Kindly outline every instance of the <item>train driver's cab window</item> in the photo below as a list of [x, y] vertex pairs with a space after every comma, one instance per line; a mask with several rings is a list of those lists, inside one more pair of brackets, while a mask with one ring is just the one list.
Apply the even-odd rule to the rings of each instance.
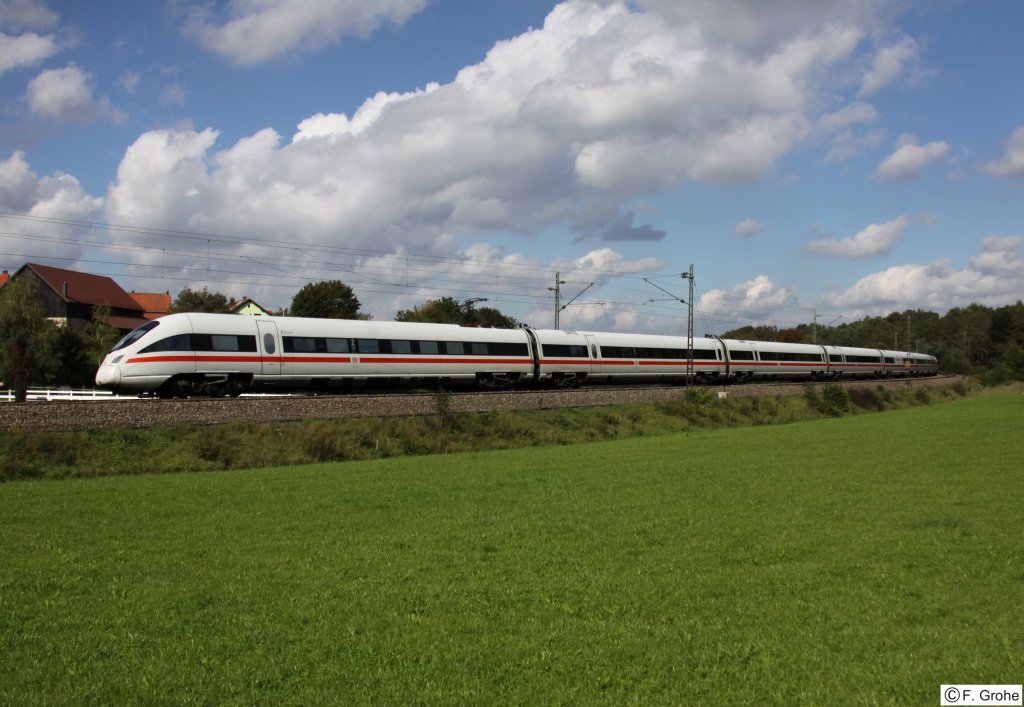
[[153, 320], [139, 327], [128, 334], [115, 344], [111, 351], [115, 351], [125, 347], [133, 343], [160, 324], [157, 320]]

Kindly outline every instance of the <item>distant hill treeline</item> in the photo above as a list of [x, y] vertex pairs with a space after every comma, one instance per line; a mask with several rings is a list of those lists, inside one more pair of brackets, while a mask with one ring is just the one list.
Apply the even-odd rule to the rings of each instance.
[[923, 352], [938, 356], [941, 371], [960, 373], [974, 373], [990, 384], [1012, 380], [1024, 380], [1024, 301], [1013, 304], [996, 308], [976, 304], [952, 309], [943, 315], [923, 310], [910, 310], [881, 317], [872, 317], [832, 327], [804, 324], [785, 329], [769, 326], [748, 326], [726, 332], [722, 337], [800, 343], [813, 343]]

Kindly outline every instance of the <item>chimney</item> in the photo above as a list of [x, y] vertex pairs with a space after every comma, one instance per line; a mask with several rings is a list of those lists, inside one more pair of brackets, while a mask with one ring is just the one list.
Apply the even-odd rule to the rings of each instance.
[[68, 297], [68, 285], [67, 281], [64, 281], [62, 287], [62, 294], [65, 299], [69, 298]]

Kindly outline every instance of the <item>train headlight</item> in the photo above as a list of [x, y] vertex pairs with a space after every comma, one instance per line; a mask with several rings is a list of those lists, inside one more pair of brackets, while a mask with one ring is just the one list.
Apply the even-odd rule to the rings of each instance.
[[118, 355], [111, 361], [111, 365], [115, 365], [120, 362], [123, 358], [123, 355]]

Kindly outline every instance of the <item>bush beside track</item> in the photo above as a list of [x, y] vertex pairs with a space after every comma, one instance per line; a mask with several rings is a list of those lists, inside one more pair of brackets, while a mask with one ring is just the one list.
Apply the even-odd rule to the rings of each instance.
[[[134, 428], [39, 431], [16, 428], [0, 437], [0, 481], [234, 469], [496, 449], [531, 447], [677, 433], [696, 428], [777, 424], [832, 416], [914, 406], [965, 396], [977, 388], [973, 383], [958, 378], [880, 383], [876, 381], [847, 384], [728, 387], [728, 398], [718, 398], [718, 388], [666, 389], [601, 389], [509, 395], [464, 396], [441, 393], [416, 396], [418, 409], [405, 408], [353, 417], [363, 398], [396, 407], [410, 396], [364, 396], [290, 399], [166, 401], [140, 401], [139, 410], [181, 409], [193, 421]], [[287, 417], [213, 424], [208, 411], [236, 411], [253, 401], [257, 410], [290, 415], [286, 403], [293, 400], [321, 407], [323, 419], [291, 421]], [[72, 405], [79, 425], [83, 414], [99, 405], [125, 412], [124, 403]], [[54, 421], [53, 408], [71, 404], [28, 404], [28, 408]], [[591, 407], [573, 409], [555, 408], [555, 403], [580, 405], [579, 395], [590, 395]], [[136, 427], [146, 424], [136, 413], [131, 421]], [[483, 400], [489, 401], [487, 410], [473, 410]], [[605, 396], [615, 396], [616, 405]]]

